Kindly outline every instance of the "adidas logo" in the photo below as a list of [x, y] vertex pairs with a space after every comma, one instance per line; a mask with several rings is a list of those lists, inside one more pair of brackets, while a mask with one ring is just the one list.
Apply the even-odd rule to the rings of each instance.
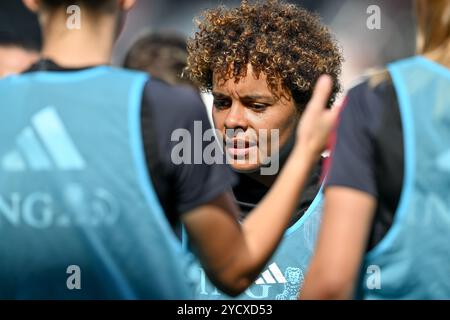
[[260, 277], [255, 281], [255, 284], [261, 285], [265, 284], [286, 283], [287, 281], [276, 263], [271, 263], [273, 264], [269, 265], [268, 269], [262, 273]]
[[28, 169], [34, 171], [42, 171], [55, 169], [55, 167], [60, 170], [80, 170], [84, 169], [86, 165], [84, 160], [80, 153], [75, 146], [62, 121], [53, 107], [47, 107], [32, 117], [30, 126], [23, 129], [16, 139], [16, 147], [1, 158], [1, 166], [4, 171], [11, 172], [22, 172]]

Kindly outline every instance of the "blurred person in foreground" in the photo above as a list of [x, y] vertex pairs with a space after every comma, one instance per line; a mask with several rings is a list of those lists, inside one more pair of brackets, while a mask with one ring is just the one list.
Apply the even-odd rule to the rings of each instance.
[[306, 278], [301, 298], [310, 299], [450, 299], [450, 247], [448, 243], [450, 230], [450, 0], [417, 0], [417, 56], [395, 62], [388, 65], [387, 69], [370, 76], [366, 80], [349, 91], [341, 116], [325, 191], [325, 209], [316, 251]]

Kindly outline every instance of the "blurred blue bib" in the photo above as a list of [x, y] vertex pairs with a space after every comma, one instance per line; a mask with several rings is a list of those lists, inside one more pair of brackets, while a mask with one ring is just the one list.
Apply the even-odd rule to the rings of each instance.
[[414, 57], [391, 64], [389, 68], [399, 101], [403, 128], [405, 172], [401, 198], [391, 228], [383, 240], [366, 256], [358, 289], [358, 297], [368, 299], [450, 299], [450, 122], [450, 71], [442, 66], [422, 57]]
[[149, 78], [144, 74], [107, 67], [99, 67], [77, 72], [35, 72], [0, 80], [1, 117], [0, 140], [0, 297], [15, 299], [170, 299], [191, 297], [185, 275], [186, 267], [181, 247], [166, 220], [149, 178], [144, 155], [140, 122], [140, 113], [143, 89]]

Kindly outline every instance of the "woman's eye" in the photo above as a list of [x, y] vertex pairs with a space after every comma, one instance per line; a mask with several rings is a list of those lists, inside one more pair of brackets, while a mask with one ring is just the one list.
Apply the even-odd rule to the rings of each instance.
[[253, 109], [261, 111], [266, 109], [267, 107], [267, 105], [265, 104], [258, 103], [254, 103], [250, 104], [251, 105], [249, 106]]
[[228, 101], [224, 100], [214, 100], [213, 104], [215, 108], [220, 109], [224, 109], [228, 107], [230, 103]]

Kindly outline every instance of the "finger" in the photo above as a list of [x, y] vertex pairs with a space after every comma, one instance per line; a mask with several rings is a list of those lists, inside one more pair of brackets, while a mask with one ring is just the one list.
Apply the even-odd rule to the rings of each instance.
[[316, 110], [320, 110], [325, 109], [328, 104], [329, 99], [332, 91], [333, 86], [333, 82], [330, 76], [326, 75], [322, 75], [318, 80], [315, 86], [312, 97], [308, 103], [308, 107]]

